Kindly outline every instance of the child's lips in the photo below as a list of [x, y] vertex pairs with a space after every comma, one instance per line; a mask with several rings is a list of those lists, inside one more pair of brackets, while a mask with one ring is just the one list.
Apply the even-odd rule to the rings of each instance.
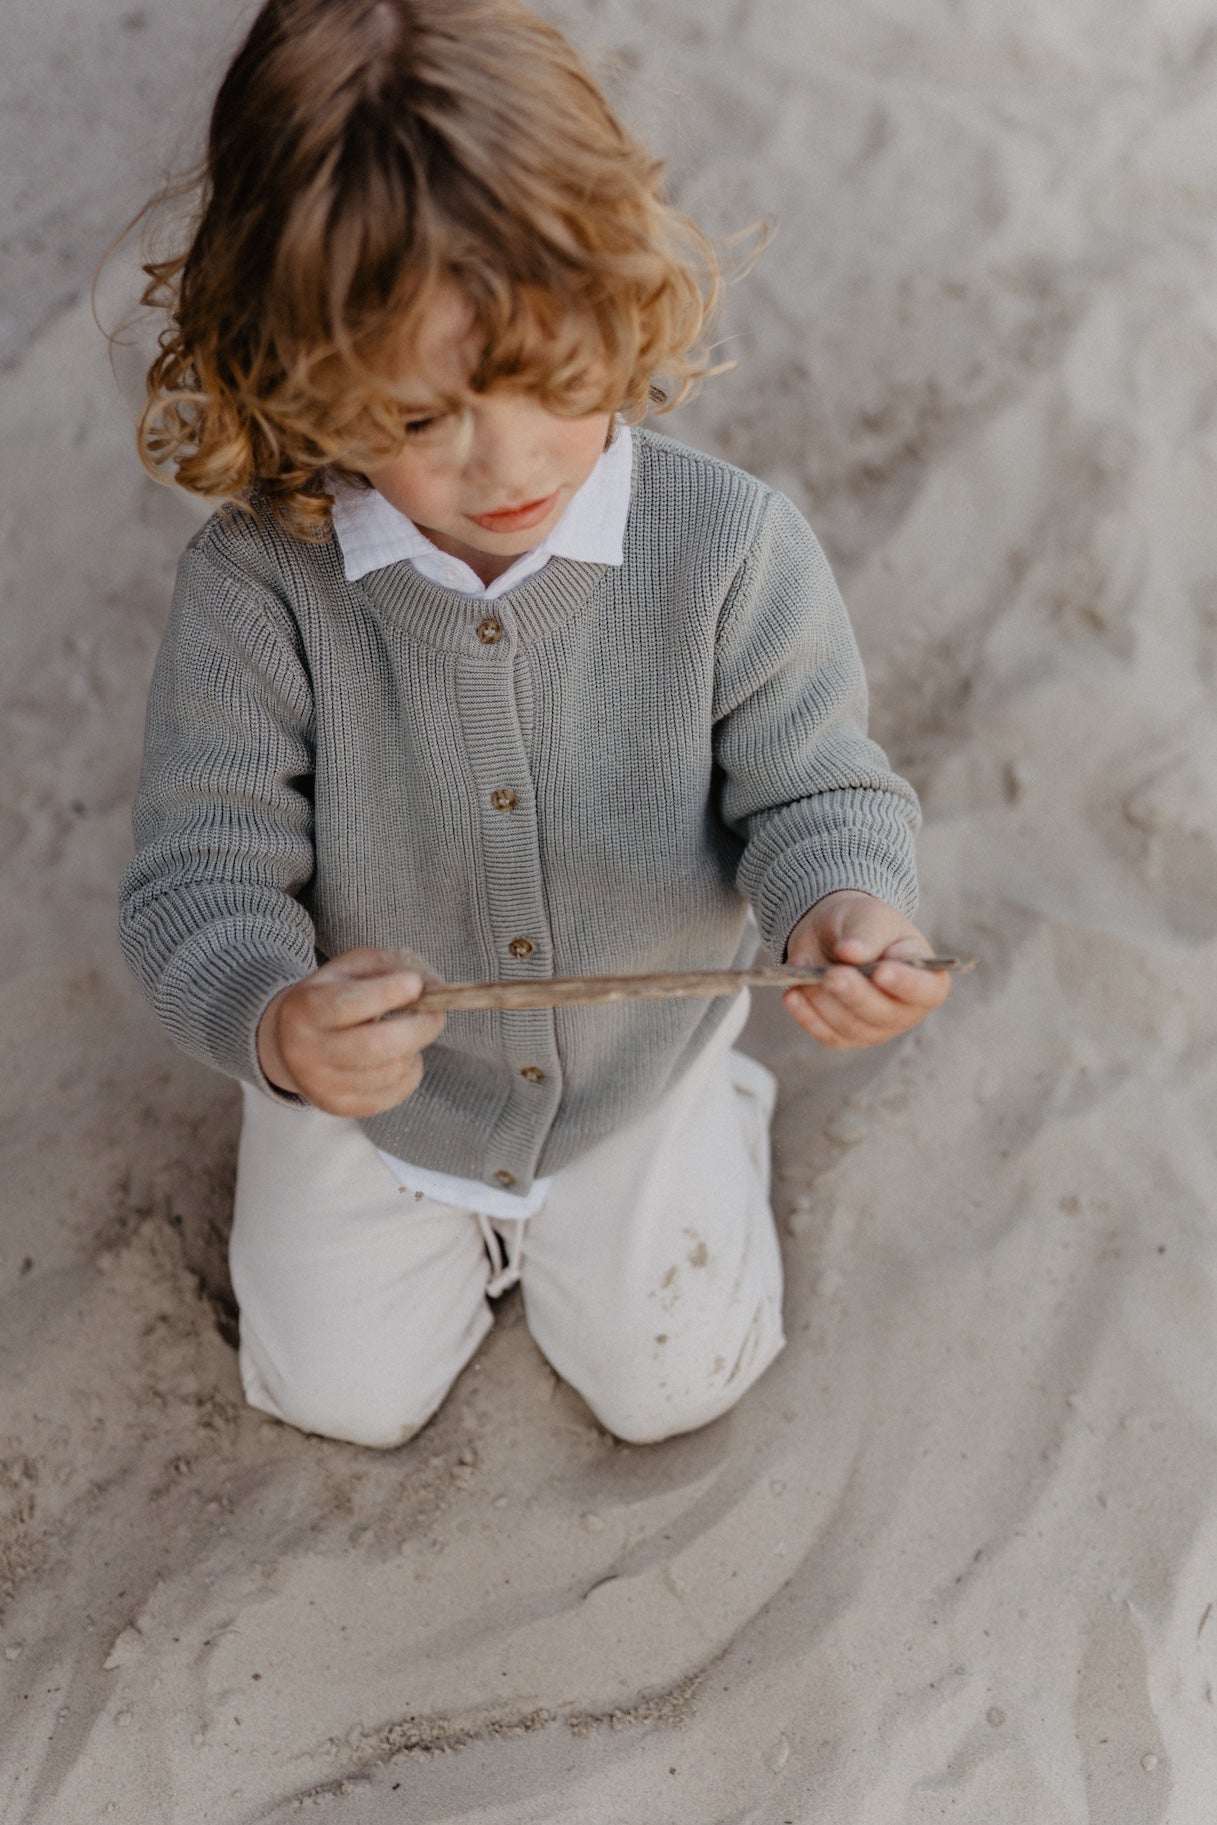
[[475, 524], [487, 531], [504, 533], [527, 529], [542, 522], [556, 505], [560, 490], [556, 490], [544, 498], [525, 503], [515, 508], [508, 508], [484, 514], [466, 516]]

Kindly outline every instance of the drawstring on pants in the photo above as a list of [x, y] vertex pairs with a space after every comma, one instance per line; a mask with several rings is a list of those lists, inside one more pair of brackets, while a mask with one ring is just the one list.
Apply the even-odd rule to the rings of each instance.
[[526, 1219], [504, 1219], [510, 1226], [505, 1250], [503, 1239], [483, 1212], [475, 1212], [480, 1231], [494, 1271], [485, 1289], [486, 1297], [496, 1298], [520, 1281]]

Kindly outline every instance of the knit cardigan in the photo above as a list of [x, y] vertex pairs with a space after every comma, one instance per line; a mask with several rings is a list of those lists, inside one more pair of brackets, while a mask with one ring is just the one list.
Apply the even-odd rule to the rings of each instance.
[[[912, 912], [917, 799], [865, 734], [866, 694], [857, 648], [829, 567], [807, 524], [787, 500], [743, 472], [651, 432], [635, 430], [631, 504], [621, 567], [557, 559], [492, 603], [441, 588], [403, 561], [347, 583], [337, 544], [297, 541], [266, 511], [223, 508], [186, 549], [150, 693], [143, 772], [134, 813], [136, 852], [120, 890], [124, 951], [169, 1033], [191, 1054], [272, 1094], [256, 1058], [255, 1028], [271, 997], [335, 955], [359, 945], [409, 948], [448, 980], [642, 972], [741, 965], [754, 949], [747, 906], [776, 956], [802, 914], [832, 890], [859, 889]], [[702, 1048], [731, 1003], [723, 999], [450, 1014], [407, 1101], [360, 1124], [379, 1147], [421, 1166], [522, 1191], [650, 1108]]]

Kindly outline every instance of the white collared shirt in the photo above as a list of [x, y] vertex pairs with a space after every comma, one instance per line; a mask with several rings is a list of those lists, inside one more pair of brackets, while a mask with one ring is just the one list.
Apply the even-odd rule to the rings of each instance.
[[[406, 560], [429, 580], [460, 593], [493, 600], [540, 570], [552, 556], [607, 565], [621, 565], [632, 481], [632, 439], [620, 425], [614, 438], [548, 535], [487, 586], [465, 562], [441, 550], [409, 519], [373, 489], [361, 489], [333, 482], [333, 521], [347, 581], [353, 582], [370, 572]], [[537, 1178], [525, 1196], [422, 1168], [378, 1149], [403, 1190], [491, 1218], [520, 1220], [535, 1215], [544, 1202], [553, 1178]]]
[[345, 579], [352, 583], [368, 573], [407, 560], [429, 580], [461, 593], [493, 600], [541, 569], [551, 557], [566, 557], [580, 562], [621, 565], [632, 478], [632, 439], [621, 427], [549, 534], [486, 586], [468, 564], [438, 548], [417, 526], [376, 491], [333, 482], [333, 525], [343, 557]]

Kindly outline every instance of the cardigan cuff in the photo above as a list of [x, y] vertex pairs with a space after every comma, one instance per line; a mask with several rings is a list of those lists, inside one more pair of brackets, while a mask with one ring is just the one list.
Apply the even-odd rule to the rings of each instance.
[[909, 918], [915, 913], [918, 897], [915, 871], [908, 856], [872, 842], [859, 833], [850, 838], [837, 831], [826, 845], [808, 843], [786, 853], [768, 874], [753, 905], [765, 944], [774, 956], [785, 962], [788, 943], [795, 926], [816, 903], [835, 891], [862, 891], [888, 904]]
[[313, 972], [316, 958], [295, 956], [280, 934], [251, 934], [248, 929], [227, 931], [213, 925], [177, 952], [163, 976], [156, 999], [160, 1013], [173, 1037], [191, 1054], [226, 1074], [249, 1083], [277, 1103], [300, 1107], [305, 1099], [276, 1087], [266, 1076], [257, 1057], [256, 1036], [258, 1024], [274, 996]]

